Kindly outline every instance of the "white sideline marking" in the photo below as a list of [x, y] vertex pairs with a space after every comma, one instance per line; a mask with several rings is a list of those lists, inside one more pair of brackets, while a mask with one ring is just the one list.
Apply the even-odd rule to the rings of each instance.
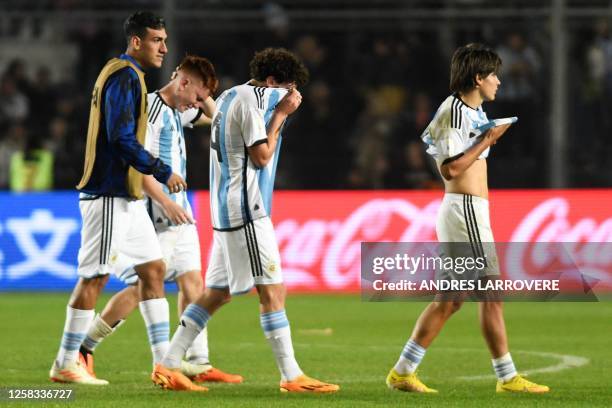
[[[523, 354], [548, 358], [560, 360], [557, 364], [528, 370], [517, 370], [522, 374], [528, 375], [540, 373], [550, 373], [583, 366], [591, 361], [587, 358], [579, 356], [555, 353], [521, 350], [513, 350], [512, 353], [517, 354]], [[488, 352], [484, 346], [483, 349], [471, 348], [435, 347], [436, 350], [441, 350], [461, 352]], [[463, 376], [455, 377], [461, 380], [469, 381], [494, 379], [497, 377], [493, 374], [485, 375]], [[326, 344], [294, 343], [294, 346], [298, 346], [330, 348], [344, 348], [345, 346]], [[370, 345], [361, 347], [364, 349], [375, 350], [388, 350], [387, 346]]]
[[[539, 373], [550, 373], [583, 366], [591, 362], [587, 358], [579, 356], [561, 354], [555, 353], [519, 350], [515, 350], [511, 353], [524, 354], [555, 359], [559, 360], [558, 364], [527, 370], [518, 370], [519, 372], [527, 375]], [[488, 375], [464, 376], [457, 377], [460, 379], [469, 381], [489, 379], [494, 379], [496, 378], [494, 374], [490, 374]]]
[[[583, 366], [589, 364], [590, 360], [584, 357], [557, 353], [520, 350], [513, 350], [512, 354], [522, 354], [554, 359], [558, 360], [558, 364], [527, 370], [518, 370], [519, 373], [528, 375], [540, 373], [550, 373]], [[373, 383], [380, 382], [380, 376], [362, 376], [364, 377], [348, 378], [333, 380], [341, 383]], [[443, 347], [435, 347], [435, 350], [453, 351], [458, 352], [487, 353], [487, 349], [483, 345], [483, 348], [465, 348]], [[345, 349], [346, 346], [335, 344], [328, 344], [306, 343], [296, 342], [293, 346], [302, 347], [315, 347], [333, 349]], [[488, 374], [486, 375], [460, 376], [455, 378], [466, 381], [490, 380], [496, 378], [494, 374]], [[238, 348], [264, 347], [266, 343], [241, 342], [235, 345]], [[372, 345], [360, 346], [360, 348], [375, 351], [388, 351], [390, 346]], [[122, 370], [120, 374], [133, 374], [147, 376], [151, 373], [147, 371], [126, 371]], [[35, 370], [28, 370], [8, 368], [7, 373], [20, 373]], [[267, 382], [248, 381], [248, 385], [267, 385]], [[423, 376], [422, 379], [427, 379], [427, 376]]]

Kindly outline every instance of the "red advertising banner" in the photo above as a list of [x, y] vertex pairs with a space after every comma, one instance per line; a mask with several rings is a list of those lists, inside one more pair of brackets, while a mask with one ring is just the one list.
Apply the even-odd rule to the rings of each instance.
[[[279, 191], [274, 194], [272, 219], [274, 223], [281, 254], [283, 274], [287, 287], [293, 291], [312, 292], [358, 292], [360, 288], [360, 242], [413, 242], [436, 241], [435, 226], [436, 215], [443, 193], [438, 191]], [[492, 227], [497, 242], [542, 242], [577, 243], [570, 252], [575, 263], [594, 272], [603, 287], [612, 289], [612, 254], [593, 254], [592, 248], [586, 253], [581, 253], [580, 243], [612, 242], [612, 190], [498, 190], [490, 193], [490, 210]], [[202, 266], [206, 267], [211, 245], [212, 232], [210, 221], [208, 192], [202, 191], [195, 194], [196, 215], [202, 248]]]

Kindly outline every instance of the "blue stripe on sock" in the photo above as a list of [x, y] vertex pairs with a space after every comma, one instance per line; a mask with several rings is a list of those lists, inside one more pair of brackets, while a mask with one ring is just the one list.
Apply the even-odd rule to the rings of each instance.
[[155, 345], [160, 343], [169, 341], [170, 334], [169, 321], [161, 322], [152, 324], [147, 326], [147, 330], [150, 344]]
[[262, 328], [266, 333], [275, 330], [290, 326], [284, 310], [280, 311], [274, 312], [264, 313], [260, 315], [260, 321]]
[[206, 310], [200, 306], [196, 304], [190, 304], [185, 310], [181, 318], [188, 318], [194, 322], [198, 327], [201, 331], [205, 327], [207, 322], [210, 318], [210, 316]]
[[426, 349], [421, 346], [415, 342], [411, 338], [406, 344], [402, 352], [402, 356], [407, 359], [415, 363], [420, 363], [425, 354]]
[[92, 351], [96, 348], [99, 343], [99, 342], [95, 340], [88, 336], [86, 336], [82, 344], [84, 347], [91, 351]]
[[494, 364], [494, 370], [497, 376], [501, 378], [506, 376], [516, 371], [513, 361], [508, 361], [497, 364]]
[[64, 349], [70, 351], [78, 350], [80, 348], [81, 344], [84, 339], [86, 335], [85, 333], [76, 333], [64, 332], [62, 339], [61, 346]]

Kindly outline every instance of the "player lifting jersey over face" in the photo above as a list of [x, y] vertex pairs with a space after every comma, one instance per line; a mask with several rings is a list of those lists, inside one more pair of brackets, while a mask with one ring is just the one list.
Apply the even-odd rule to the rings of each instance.
[[[492, 145], [496, 143], [516, 118], [489, 121], [482, 108], [482, 102], [494, 100], [500, 82], [497, 75], [502, 60], [489, 48], [476, 44], [469, 44], [457, 49], [452, 57], [450, 88], [453, 93], [440, 106], [421, 138], [427, 144], [427, 152], [434, 157], [445, 184], [445, 194], [439, 210], [436, 225], [436, 233], [443, 252], [452, 251], [445, 255], [458, 256], [457, 251], [471, 251], [467, 255], [476, 258], [487, 254], [485, 266], [476, 278], [489, 279], [499, 274], [493, 243], [493, 236], [489, 220], [487, 169], [486, 161]], [[414, 392], [437, 392], [421, 382], [415, 373], [428, 348], [452, 314], [461, 307], [463, 293], [439, 293], [436, 298], [421, 314], [396, 364], [388, 374], [386, 381], [389, 388]], [[549, 388], [529, 381], [518, 375], [509, 352], [501, 301], [495, 299], [486, 299], [478, 304], [481, 328], [492, 357], [492, 364], [498, 380], [496, 392], [518, 392], [539, 393], [548, 392]], [[452, 278], [453, 271], [442, 271], [444, 278]]]
[[214, 241], [206, 278], [206, 289], [200, 298], [186, 308], [181, 318], [181, 325], [172, 339], [169, 351], [153, 373], [152, 381], [166, 388], [177, 390], [200, 390], [176, 370], [189, 345], [216, 311], [234, 295], [245, 293], [255, 286], [259, 294], [260, 304], [260, 323], [274, 354], [281, 376], [280, 390], [291, 392], [336, 392], [340, 387], [313, 379], [304, 375], [296, 360], [293, 349], [289, 324], [284, 305], [285, 297], [278, 246], [270, 217], [273, 183], [280, 146], [280, 132], [286, 118], [296, 110], [301, 102], [301, 96], [297, 88], [307, 81], [307, 71], [297, 57], [286, 50], [269, 48], [255, 54], [250, 65], [253, 80], [225, 91], [218, 99], [211, 132], [210, 176], [211, 215], [214, 231]]

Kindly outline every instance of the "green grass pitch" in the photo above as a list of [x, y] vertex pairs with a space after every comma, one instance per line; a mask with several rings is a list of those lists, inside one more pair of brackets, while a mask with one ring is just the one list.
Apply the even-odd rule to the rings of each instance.
[[[106, 387], [74, 386], [75, 399], [71, 402], [0, 402], [4, 406], [117, 406], [136, 407], [143, 406], [282, 407], [433, 406], [612, 406], [612, 303], [507, 303], [505, 309], [511, 348], [519, 372], [539, 370], [528, 377], [553, 388], [548, 395], [496, 395], [494, 378], [464, 378], [492, 375], [490, 359], [478, 326], [476, 304], [468, 304], [452, 318], [428, 352], [419, 371], [425, 383], [441, 391], [439, 395], [417, 395], [388, 390], [384, 382], [386, 374], [397, 358], [424, 303], [362, 303], [358, 295], [290, 295], [287, 306], [298, 361], [308, 375], [341, 384], [341, 391], [334, 395], [282, 395], [278, 389], [278, 374], [272, 355], [259, 326], [257, 298], [252, 295], [238, 297], [215, 316], [208, 327], [212, 362], [226, 371], [243, 374], [245, 382], [239, 385], [211, 384], [207, 394], [173, 393], [154, 388], [148, 377], [151, 369], [151, 358], [142, 319], [136, 311], [122, 327], [99, 347], [96, 353], [96, 373], [112, 383]], [[48, 382], [48, 371], [58, 348], [68, 294], [4, 294], [0, 296], [0, 387], [59, 387]], [[176, 323], [176, 296], [170, 296], [173, 320], [172, 325]]]

